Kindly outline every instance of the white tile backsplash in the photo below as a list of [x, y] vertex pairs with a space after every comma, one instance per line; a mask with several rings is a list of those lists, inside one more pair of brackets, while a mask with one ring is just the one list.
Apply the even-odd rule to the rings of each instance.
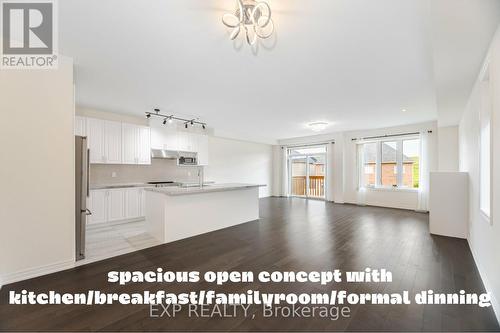
[[122, 165], [92, 164], [90, 167], [90, 184], [97, 184], [132, 183], [145, 183], [151, 181], [169, 181], [196, 182], [198, 179], [198, 171], [197, 167], [178, 167], [175, 160], [157, 159], [153, 159], [151, 165]]

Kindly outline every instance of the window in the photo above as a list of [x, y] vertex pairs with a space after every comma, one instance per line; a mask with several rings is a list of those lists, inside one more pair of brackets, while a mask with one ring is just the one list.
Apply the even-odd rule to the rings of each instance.
[[480, 137], [480, 208], [483, 213], [488, 217], [490, 216], [490, 124], [488, 123], [482, 127]]
[[412, 137], [413, 138], [386, 141], [362, 143], [363, 165], [360, 169], [363, 173], [360, 178], [364, 187], [401, 188], [418, 189], [419, 185], [420, 145], [420, 139]]
[[480, 136], [480, 187], [479, 193], [480, 197], [480, 210], [488, 219], [490, 218], [491, 196], [491, 90], [488, 72], [488, 68], [486, 68], [485, 75], [482, 80], [481, 85], [481, 94], [482, 92], [481, 100], [480, 121], [481, 125]]
[[420, 139], [412, 139], [410, 140], [403, 140], [402, 145], [403, 152], [402, 159], [402, 163], [403, 173], [401, 186], [409, 188], [419, 188], [419, 182], [420, 150]]
[[363, 168], [364, 172], [364, 175], [362, 175], [363, 183], [363, 187], [372, 187], [376, 185], [376, 170], [377, 148], [377, 143], [365, 143], [363, 149], [363, 156], [364, 164]]
[[386, 186], [395, 187], [398, 185], [397, 168], [398, 164], [398, 156], [397, 141], [392, 141], [388, 142], [381, 142], [381, 180], [380, 182], [382, 186]]

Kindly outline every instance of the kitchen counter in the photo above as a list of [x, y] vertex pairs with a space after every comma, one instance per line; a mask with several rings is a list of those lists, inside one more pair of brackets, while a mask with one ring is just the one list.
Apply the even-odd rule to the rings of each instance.
[[161, 242], [166, 243], [182, 239], [247, 222], [259, 220], [259, 187], [266, 185], [234, 183], [228, 184], [218, 184], [199, 187], [177, 187], [145, 188], [146, 202], [146, 220], [148, 233]]
[[116, 184], [90, 184], [89, 187], [90, 190], [111, 189], [118, 188], [143, 187], [151, 187], [155, 185], [144, 183], [118, 183]]
[[253, 184], [235, 183], [231, 183], [227, 184], [205, 185], [202, 187], [174, 187], [176, 186], [170, 187], [157, 188], [153, 187], [144, 189], [147, 191], [150, 191], [160, 193], [171, 196], [176, 196], [207, 193], [239, 190], [249, 188], [254, 188], [266, 186], [266, 185]]

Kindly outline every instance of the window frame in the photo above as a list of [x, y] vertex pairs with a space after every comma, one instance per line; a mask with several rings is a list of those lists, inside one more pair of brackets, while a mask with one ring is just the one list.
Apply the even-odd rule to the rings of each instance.
[[[489, 73], [489, 58], [482, 71], [480, 83], [480, 101], [479, 124], [479, 195], [479, 212], [482, 217], [487, 223], [492, 224], [493, 219], [492, 219], [493, 177], [493, 145], [492, 114], [492, 95], [490, 78]], [[488, 184], [488, 208], [489, 212], [484, 211], [483, 206], [483, 154], [485, 153], [483, 147], [483, 131], [488, 127], [488, 142], [489, 150], [486, 152], [488, 156], [488, 168], [487, 172], [489, 173]]]
[[[363, 141], [363, 142], [358, 143], [362, 145], [375, 143], [377, 145], [376, 150], [375, 177], [375, 185], [371, 185], [359, 184], [358, 187], [367, 189], [376, 190], [406, 191], [413, 192], [418, 192], [420, 185], [417, 188], [413, 187], [403, 186], [404, 169], [403, 162], [403, 141], [419, 140], [419, 147], [421, 144], [421, 139], [419, 135], [412, 135], [410, 136], [405, 136], [390, 138], [382, 138], [378, 140]], [[397, 179], [396, 186], [392, 186], [382, 185], [382, 147], [384, 142], [396, 142], [396, 167], [397, 171], [396, 175]], [[357, 168], [364, 173], [364, 164], [361, 168]], [[358, 179], [361, 179], [360, 175], [358, 173]], [[420, 155], [418, 159], [422, 159]]]

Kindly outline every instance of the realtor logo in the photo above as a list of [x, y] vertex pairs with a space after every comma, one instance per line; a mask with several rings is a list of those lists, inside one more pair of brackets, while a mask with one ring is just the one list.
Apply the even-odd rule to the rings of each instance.
[[21, 0], [3, 0], [1, 4], [2, 51], [1, 68], [26, 69], [46, 69], [57, 68], [57, 52], [56, 54], [57, 39], [55, 7], [55, 0], [33, 0], [29, 1]]

